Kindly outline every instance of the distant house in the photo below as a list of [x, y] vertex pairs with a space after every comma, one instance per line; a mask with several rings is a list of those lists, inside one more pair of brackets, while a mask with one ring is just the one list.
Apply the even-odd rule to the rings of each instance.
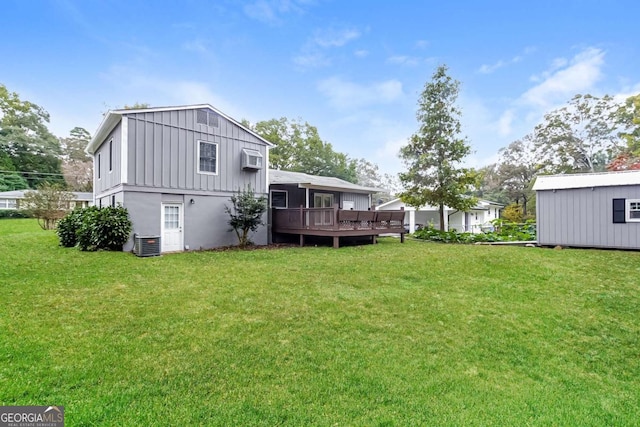
[[619, 172], [539, 176], [532, 189], [536, 191], [537, 231], [538, 245], [632, 249], [640, 249], [640, 171], [623, 171]]
[[[15, 190], [13, 191], [0, 192], [0, 210], [5, 209], [9, 209], [11, 210], [25, 208], [23, 201], [26, 192], [37, 190]], [[93, 205], [93, 194], [86, 192], [71, 192], [75, 197], [69, 204], [68, 209], [73, 209], [76, 207], [85, 207]]]
[[[479, 233], [492, 227], [491, 221], [499, 217], [500, 210], [505, 206], [488, 200], [478, 200], [475, 206], [465, 212], [445, 207], [445, 212], [444, 219], [445, 223], [444, 230], [456, 230], [460, 232], [464, 232]], [[411, 206], [406, 205], [401, 199], [398, 198], [377, 206], [376, 210], [393, 210], [404, 209], [405, 213], [404, 223], [411, 234], [416, 230], [423, 227], [431, 226], [439, 230], [440, 224], [439, 209], [437, 207], [426, 205], [417, 209]]]
[[381, 191], [382, 189], [363, 186], [332, 177], [311, 175], [303, 173], [274, 170], [269, 170], [270, 189], [271, 225], [273, 237], [276, 241], [284, 235], [299, 237], [302, 246], [306, 236], [332, 237], [334, 247], [339, 247], [340, 239], [362, 237], [370, 238], [374, 242], [379, 234], [395, 233], [404, 236], [403, 220], [405, 212], [376, 212], [372, 207], [372, 195]]
[[[268, 149], [272, 144], [230, 117], [208, 104], [172, 107], [112, 110], [108, 112], [89, 143], [86, 150], [94, 159], [94, 191], [96, 205], [101, 206], [121, 204], [127, 208], [136, 234], [161, 236], [161, 251], [166, 252], [215, 247], [237, 244], [237, 237], [229, 228], [225, 205], [230, 205], [230, 197], [235, 191], [251, 187], [258, 196], [268, 196]], [[268, 240], [267, 227], [262, 227], [250, 238], [257, 244], [266, 244]], [[133, 240], [125, 245], [124, 250], [132, 250]]]

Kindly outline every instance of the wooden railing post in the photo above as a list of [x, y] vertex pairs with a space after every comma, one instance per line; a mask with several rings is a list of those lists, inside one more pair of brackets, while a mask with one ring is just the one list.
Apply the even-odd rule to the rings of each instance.
[[338, 217], [339, 213], [339, 206], [338, 204], [334, 204], [333, 207], [333, 229], [338, 231], [339, 227]]

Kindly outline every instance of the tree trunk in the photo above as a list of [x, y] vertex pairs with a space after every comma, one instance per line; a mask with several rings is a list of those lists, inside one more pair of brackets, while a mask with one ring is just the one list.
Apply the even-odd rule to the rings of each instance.
[[440, 203], [439, 207], [440, 225], [440, 231], [445, 231], [445, 227], [444, 216], [445, 212], [444, 211], [444, 204], [442, 203]]

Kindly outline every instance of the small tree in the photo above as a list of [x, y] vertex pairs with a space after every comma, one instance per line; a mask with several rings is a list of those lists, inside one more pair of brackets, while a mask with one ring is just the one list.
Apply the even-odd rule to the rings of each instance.
[[239, 246], [243, 248], [252, 243], [248, 237], [250, 231], [255, 232], [259, 226], [265, 224], [262, 220], [262, 216], [267, 209], [267, 199], [263, 196], [256, 198], [253, 190], [249, 187], [236, 193], [230, 198], [233, 207], [225, 206], [225, 210], [230, 216], [229, 224], [236, 233], [239, 241]]
[[26, 192], [23, 201], [23, 207], [29, 210], [33, 217], [37, 218], [38, 222], [42, 229], [49, 230], [55, 228], [57, 221], [65, 216], [69, 207], [71, 201], [76, 198], [73, 194], [65, 190], [58, 184], [50, 184], [46, 182], [39, 186], [37, 190]]
[[461, 126], [459, 119], [460, 112], [455, 105], [459, 90], [459, 82], [447, 75], [447, 67], [443, 65], [437, 68], [430, 82], [426, 84], [418, 102], [419, 107], [416, 115], [419, 122], [419, 130], [412, 135], [408, 145], [401, 148], [400, 155], [409, 170], [400, 174], [400, 179], [406, 189], [400, 196], [403, 201], [409, 205], [417, 208], [427, 204], [439, 206], [440, 230], [444, 232], [444, 206], [465, 212], [476, 203], [475, 198], [465, 195], [478, 180], [477, 175], [471, 170], [460, 167], [460, 162], [471, 152], [465, 138], [460, 138]]

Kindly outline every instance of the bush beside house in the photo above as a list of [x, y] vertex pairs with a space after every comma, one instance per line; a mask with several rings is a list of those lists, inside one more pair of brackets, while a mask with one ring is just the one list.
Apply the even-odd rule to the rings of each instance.
[[78, 246], [82, 251], [110, 250], [120, 251], [129, 238], [132, 230], [132, 225], [126, 208], [120, 206], [99, 208], [94, 206], [86, 208], [74, 210], [59, 221], [57, 231], [61, 246], [68, 247]]

